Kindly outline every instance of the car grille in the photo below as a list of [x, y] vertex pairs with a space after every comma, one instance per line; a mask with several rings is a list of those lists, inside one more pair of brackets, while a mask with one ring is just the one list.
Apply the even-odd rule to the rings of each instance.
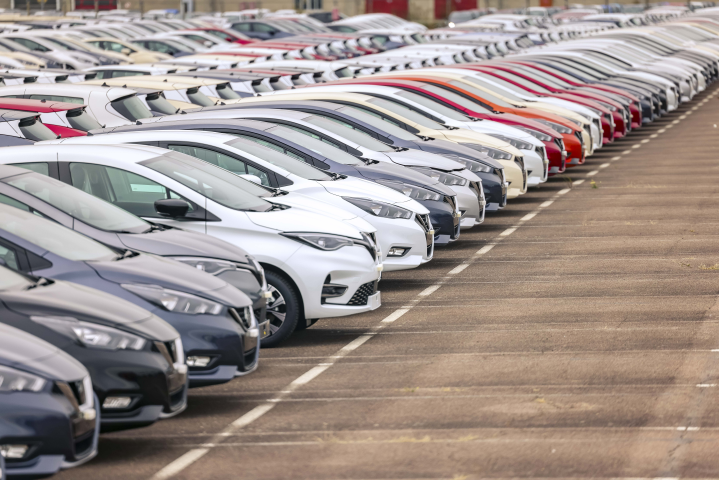
[[451, 196], [445, 196], [444, 198], [444, 202], [449, 204], [451, 207], [453, 212], [457, 212], [458, 211], [455, 199], [455, 197]]
[[541, 147], [535, 147], [535, 153], [537, 153], [542, 160], [545, 160], [545, 153], [543, 148]]
[[229, 308], [229, 312], [231, 317], [245, 330], [251, 329], [251, 318], [248, 318], [246, 311], [246, 309], [242, 308], [241, 309]]
[[71, 382], [67, 382], [69, 386], [78, 405], [82, 405], [86, 403], [87, 399], [88, 392], [85, 392], [84, 383], [80, 380], [80, 381]]
[[430, 220], [429, 215], [425, 214], [424, 215], [416, 214], [415, 217], [415, 222], [419, 224], [423, 231], [428, 232], [432, 229], [431, 221]]
[[352, 297], [347, 304], [348, 305], [358, 306], [367, 305], [368, 297], [376, 293], [377, 291], [377, 281], [373, 281], [365, 284], [361, 285]]
[[478, 182], [472, 181], [470, 181], [469, 184], [470, 189], [476, 194], [478, 198], [482, 198], [481, 189]]
[[500, 182], [503, 183], [505, 182], [504, 173], [504, 169], [502, 168], [496, 168], [498, 169], [494, 169], [494, 173], [500, 178]]
[[554, 140], [556, 144], [560, 149], [560, 150], [564, 150], [564, 143], [562, 139], [560, 138], [555, 138]]
[[524, 165], [523, 157], [519, 156], [515, 157], [515, 162], [519, 167], [521, 169], [524, 171], [525, 170]]

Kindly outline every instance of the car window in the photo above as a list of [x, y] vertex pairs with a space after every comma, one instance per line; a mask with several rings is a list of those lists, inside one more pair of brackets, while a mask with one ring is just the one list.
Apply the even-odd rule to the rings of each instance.
[[150, 225], [143, 220], [111, 204], [81, 190], [53, 178], [35, 173], [30, 173], [6, 178], [3, 182], [27, 193], [82, 221], [87, 224], [105, 231], [126, 231], [134, 233], [142, 233], [150, 230]]
[[252, 29], [252, 25], [249, 23], [236, 23], [231, 26], [232, 29], [237, 30], [241, 32], [250, 32]]
[[258, 142], [255, 142], [255, 137], [243, 137], [231, 140], [227, 144], [227, 145], [250, 154], [285, 170], [302, 178], [321, 181], [331, 180], [330, 176], [318, 169], [283, 153], [275, 149], [262, 145]]
[[49, 52], [50, 49], [36, 42], [29, 39], [23, 38], [13, 38], [12, 40], [29, 49], [34, 51], [43, 52]]
[[354, 118], [367, 124], [372, 125], [389, 134], [404, 140], [413, 141], [417, 141], [421, 139], [406, 130], [398, 126], [393, 122], [386, 120], [379, 115], [352, 107], [347, 106], [337, 109], [338, 112], [344, 113]]
[[[154, 209], [154, 202], [160, 199], [183, 198], [165, 187], [149, 179], [131, 172], [101, 165], [81, 163], [71, 163], [70, 168], [72, 185], [81, 190], [113, 204], [139, 217], [161, 217]], [[191, 205], [189, 212], [194, 211], [192, 202], [187, 201]]]
[[389, 152], [394, 150], [390, 146], [375, 139], [363, 132], [355, 129], [349, 124], [340, 120], [315, 115], [313, 115], [302, 120], [334, 133], [355, 143], [371, 150], [382, 152]]
[[[13, 249], [8, 248], [0, 242], [0, 259], [4, 260], [5, 264], [11, 269], [15, 270], [19, 270], [19, 265], [17, 252]], [[2, 274], [0, 274], [0, 290], [4, 290], [14, 285], [13, 284], [4, 282], [5, 278], [5, 269], [2, 269]], [[0, 202], [4, 203], [2, 200], [2, 195], [0, 195]]]
[[172, 152], [158, 157], [140, 162], [141, 165], [158, 172], [184, 185], [194, 191], [228, 208], [239, 210], [246, 210], [258, 212], [269, 210], [274, 206], [261, 197], [269, 197], [271, 192], [260, 186], [235, 174], [211, 164], [187, 155]]
[[532, 91], [542, 93], [551, 93], [550, 91], [539, 85], [526, 79], [519, 76], [505, 71], [497, 70], [493, 73], [495, 73], [501, 77], [508, 79]]
[[199, 91], [199, 87], [193, 87], [186, 90], [187, 96], [191, 103], [204, 107], [216, 105], [214, 101], [213, 101], [203, 93]]
[[10, 164], [22, 168], [44, 175], [49, 175], [49, 164], [44, 162], [37, 162], [33, 163], [26, 163]]
[[447, 89], [434, 85], [425, 85], [425, 89], [430, 92], [462, 107], [476, 112], [491, 113], [490, 110], [482, 106], [477, 102], [464, 97]]
[[0, 208], [0, 229], [4, 230], [38, 246], [39, 247], [59, 256], [74, 261], [107, 261], [117, 258], [117, 253], [104, 245], [81, 234], [52, 221], [15, 208]]
[[111, 106], [121, 115], [132, 122], [146, 118], [152, 118], [153, 116], [152, 112], [147, 107], [144, 103], [133, 94], [129, 96], [118, 99], [111, 102]]
[[268, 174], [255, 168], [241, 160], [219, 152], [214, 151], [210, 149], [193, 146], [177, 145], [170, 144], [167, 148], [202, 160], [239, 175], [243, 175], [248, 174], [255, 175], [260, 178], [262, 185], [270, 186]]
[[266, 131], [275, 135], [283, 139], [308, 149], [324, 157], [345, 165], [364, 165], [361, 161], [355, 157], [340, 149], [335, 145], [329, 142], [325, 142], [322, 138], [310, 132], [300, 129], [298, 129], [283, 125], [270, 128]]
[[508, 108], [512, 108], [513, 106], [504, 100], [494, 95], [483, 90], [481, 90], [469, 84], [462, 81], [452, 80], [450, 84], [488, 101], [498, 106]]
[[30, 99], [41, 100], [45, 100], [57, 102], [63, 102], [81, 104], [85, 103], [83, 98], [58, 95], [33, 94], [32, 94], [28, 96]]
[[84, 108], [79, 108], [67, 111], [66, 116], [67, 121], [70, 123], [71, 127], [80, 130], [87, 132], [94, 129], [102, 128], [102, 125], [87, 113]]
[[444, 126], [428, 118], [424, 115], [413, 110], [399, 103], [382, 98], [375, 97], [368, 100], [368, 102], [393, 113], [412, 122], [429, 129], [442, 130], [446, 129]]
[[252, 26], [253, 31], [258, 32], [268, 33], [273, 32], [277, 32], [277, 29], [269, 25], [261, 23], [253, 23]]

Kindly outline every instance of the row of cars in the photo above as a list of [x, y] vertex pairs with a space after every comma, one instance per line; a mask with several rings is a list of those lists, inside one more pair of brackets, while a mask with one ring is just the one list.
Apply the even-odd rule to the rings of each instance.
[[[383, 272], [417, 268], [432, 260], [435, 249], [462, 241], [462, 232], [480, 228], [487, 212], [497, 212], [532, 188], [587, 161], [598, 150], [689, 101], [719, 75], [719, 18], [710, 13], [644, 28], [614, 29], [593, 36], [530, 48], [517, 33], [499, 40], [473, 31], [432, 44], [455, 52], [438, 64], [436, 52], [406, 45], [382, 56], [382, 65], [401, 64], [403, 68], [355, 69], [349, 77], [340, 73], [351, 64], [291, 58], [253, 63], [251, 69], [167, 70], [167, 64], [112, 66], [90, 72], [7, 71], [0, 92], [0, 444], [5, 472], [12, 477], [48, 475], [86, 462], [96, 455], [100, 432], [147, 426], [180, 414], [188, 404], [188, 389], [217, 385], [254, 372], [260, 362], [260, 347], [274, 347], [322, 319], [368, 312], [381, 306], [380, 280]], [[82, 75], [113, 71], [99, 80]]]

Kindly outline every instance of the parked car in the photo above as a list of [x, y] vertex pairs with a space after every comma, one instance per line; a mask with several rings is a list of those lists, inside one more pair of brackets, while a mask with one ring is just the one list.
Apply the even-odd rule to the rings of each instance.
[[[4, 323], [0, 323], [0, 443], [2, 450], [0, 457], [0, 478], [39, 478], [52, 475], [63, 469], [76, 467], [93, 459], [97, 454], [100, 418], [97, 412], [92, 382], [87, 370], [79, 362], [49, 343]], [[0, 267], [0, 285], [3, 292], [25, 286], [25, 278]], [[0, 302], [0, 319], [9, 321], [32, 322], [28, 316], [15, 313]]]

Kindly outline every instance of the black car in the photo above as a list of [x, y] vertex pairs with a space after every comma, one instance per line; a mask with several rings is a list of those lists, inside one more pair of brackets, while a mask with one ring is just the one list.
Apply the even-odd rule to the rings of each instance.
[[90, 374], [99, 403], [102, 430], [126, 429], [150, 425], [160, 419], [177, 415], [185, 409], [187, 404], [187, 368], [185, 364], [182, 343], [178, 332], [165, 321], [136, 305], [100, 291], [72, 283], [25, 275], [0, 266], [0, 284], [11, 286], [0, 289], [0, 301], [4, 310], [0, 313], [0, 323], [22, 330], [39, 338], [66, 352], [85, 366]]
[[[0, 323], [0, 479], [7, 477], [38, 478], [52, 475], [63, 469], [70, 468], [83, 464], [96, 456], [99, 432], [99, 419], [95, 407], [95, 398], [92, 392], [93, 386], [87, 371], [79, 362], [49, 343], [13, 327]], [[10, 312], [0, 302], [0, 318], [33, 323], [27, 317]], [[4, 289], [13, 288], [16, 279], [23, 286], [24, 278], [18, 275], [15, 279], [2, 278], [0, 284]]]
[[[243, 136], [250, 136], [288, 155], [330, 172], [369, 180], [397, 190], [418, 201], [430, 211], [430, 219], [435, 231], [435, 245], [441, 245], [437, 243], [440, 233], [448, 232], [447, 236], [454, 240], [458, 235], [458, 218], [454, 216], [452, 204], [444, 199], [455, 195], [453, 191], [439, 182], [432, 183], [432, 179], [407, 167], [390, 163], [358, 158], [360, 152], [343, 150], [341, 145], [337, 145], [335, 140], [322, 141], [284, 126], [256, 120], [176, 120], [117, 127], [91, 131], [90, 135], [99, 135], [104, 133], [158, 130], [201, 130]], [[281, 187], [285, 184], [277, 183], [271, 186]], [[426, 225], [428, 231], [432, 228]]]
[[239, 32], [253, 39], [264, 40], [275, 39], [289, 37], [296, 35], [300, 33], [304, 33], [306, 31], [287, 24], [287, 22], [264, 20], [247, 20], [237, 22], [230, 25], [231, 29]]
[[218, 107], [204, 107], [202, 111], [215, 109], [270, 108], [300, 111], [332, 119], [372, 137], [397, 149], [415, 149], [437, 154], [464, 164], [467, 169], [481, 178], [486, 200], [490, 211], [506, 206], [506, 186], [503, 180], [503, 166], [484, 153], [457, 143], [425, 136], [418, 136], [413, 132], [414, 128], [407, 124], [401, 125], [397, 119], [388, 117], [368, 104], [358, 104], [354, 102], [282, 100], [275, 101], [242, 103]]
[[[70, 178], [68, 164], [54, 165], [38, 163], [21, 168], [7, 165], [0, 166], [0, 202], [33, 211], [118, 250], [128, 249], [171, 258], [216, 276], [245, 293], [253, 301], [253, 310], [258, 323], [264, 327], [266, 319], [266, 307], [267, 285], [263, 269], [260, 264], [243, 249], [215, 237], [146, 221], [108, 202], [62, 182], [58, 178]], [[28, 167], [34, 168], [38, 171], [28, 171]]]
[[180, 332], [186, 356], [191, 387], [225, 383], [237, 376], [254, 371], [257, 366], [259, 350], [259, 334], [250, 299], [239, 290], [222, 280], [183, 263], [153, 255], [144, 254], [128, 249], [114, 249], [32, 212], [32, 208], [18, 202], [18, 208], [0, 204], [0, 256], [11, 268], [37, 276], [59, 280], [68, 280], [125, 299], [165, 320]]

